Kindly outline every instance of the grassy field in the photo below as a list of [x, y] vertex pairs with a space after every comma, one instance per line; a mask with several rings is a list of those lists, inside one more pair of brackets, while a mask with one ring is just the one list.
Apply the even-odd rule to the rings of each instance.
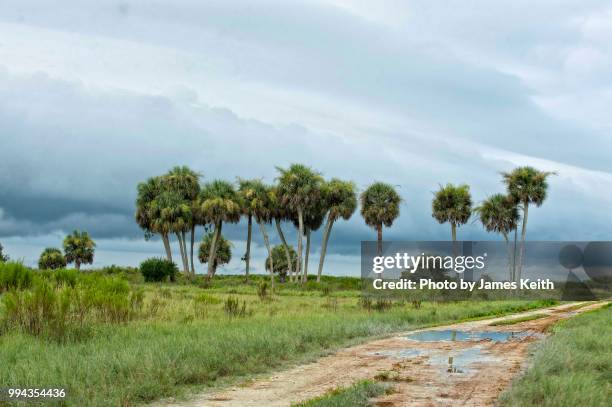
[[532, 365], [521, 379], [517, 381], [507, 393], [502, 396], [501, 406], [548, 406], [552, 407], [599, 406], [609, 406], [612, 399], [612, 307], [608, 306], [603, 309], [582, 314], [555, 326], [551, 337], [539, 345], [532, 360]]
[[[274, 297], [263, 289], [264, 276], [255, 276], [245, 285], [242, 277], [216, 278], [209, 286], [201, 281], [157, 284], [140, 282], [136, 275], [102, 276], [74, 276], [67, 272], [67, 276], [47, 275], [29, 288], [5, 290], [0, 303], [0, 387], [65, 387], [69, 393], [65, 404], [74, 406], [134, 405], [169, 396], [179, 396], [208, 387], [231, 383], [320, 355], [332, 349], [370, 337], [383, 335], [400, 330], [537, 308], [551, 303], [518, 301], [461, 302], [438, 304], [425, 302], [417, 306], [407, 302], [363, 303], [360, 298], [359, 279], [326, 277], [321, 285], [310, 281], [305, 287], [279, 283]], [[51, 323], [39, 320], [47, 311]], [[38, 330], [31, 329], [33, 323], [42, 324]], [[59, 335], [65, 331], [71, 335]]]

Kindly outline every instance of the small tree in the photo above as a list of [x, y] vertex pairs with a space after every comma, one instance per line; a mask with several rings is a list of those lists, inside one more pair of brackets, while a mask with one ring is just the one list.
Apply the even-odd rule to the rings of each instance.
[[0, 263], [3, 263], [8, 261], [9, 260], [9, 256], [5, 254], [4, 255], [3, 248], [2, 244], [0, 244]]
[[91, 264], [93, 263], [95, 248], [96, 246], [94, 242], [89, 236], [87, 232], [81, 232], [76, 230], [64, 239], [63, 246], [67, 263], [75, 263], [75, 269], [80, 270], [81, 264]]
[[67, 263], [66, 259], [60, 250], [56, 248], [46, 248], [41, 254], [39, 259], [38, 264], [39, 269], [57, 269], [65, 267]]
[[178, 272], [177, 265], [167, 259], [157, 258], [150, 258], [140, 263], [140, 271], [146, 282], [157, 282], [170, 280], [171, 281], [175, 281], [175, 276]]
[[[217, 267], [229, 263], [232, 255], [231, 248], [231, 243], [220, 234], [217, 244], [217, 251], [213, 267], [213, 274], [215, 274]], [[199, 261], [203, 264], [208, 262], [210, 253], [210, 249], [214, 236], [214, 232], [206, 233], [199, 247], [198, 256]]]
[[[289, 246], [286, 249], [285, 245], [281, 244], [282, 245], [276, 245], [272, 250], [272, 262], [270, 262], [270, 255], [266, 259], [266, 270], [270, 271], [271, 264], [273, 264], [273, 272], [278, 274], [281, 282], [285, 282], [287, 274], [291, 267], [291, 265], [295, 263], [297, 258], [297, 255], [293, 247]], [[288, 250], [290, 254], [290, 262], [287, 261], [286, 250]]]

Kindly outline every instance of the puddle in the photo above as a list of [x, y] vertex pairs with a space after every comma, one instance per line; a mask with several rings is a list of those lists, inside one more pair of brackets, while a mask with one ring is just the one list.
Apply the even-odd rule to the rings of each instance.
[[470, 366], [475, 363], [480, 362], [489, 362], [499, 360], [497, 358], [477, 347], [470, 348], [445, 354], [430, 356], [428, 363], [431, 365], [438, 365], [443, 367], [446, 372], [451, 373], [466, 373], [471, 371]]
[[514, 339], [520, 339], [528, 336], [531, 334], [527, 332], [490, 331], [468, 331], [446, 330], [431, 330], [429, 331], [423, 331], [411, 334], [406, 337], [408, 339], [421, 342], [452, 341], [465, 341], [488, 340], [499, 342], [505, 342]]

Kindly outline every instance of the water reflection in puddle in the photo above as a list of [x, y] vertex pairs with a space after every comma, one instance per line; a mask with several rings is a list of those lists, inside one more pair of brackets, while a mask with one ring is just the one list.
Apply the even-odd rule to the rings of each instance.
[[527, 332], [489, 331], [468, 331], [446, 330], [430, 330], [413, 333], [407, 336], [406, 338], [412, 340], [422, 342], [451, 341], [464, 341], [487, 340], [498, 342], [504, 342], [509, 340], [522, 338], [531, 335]]

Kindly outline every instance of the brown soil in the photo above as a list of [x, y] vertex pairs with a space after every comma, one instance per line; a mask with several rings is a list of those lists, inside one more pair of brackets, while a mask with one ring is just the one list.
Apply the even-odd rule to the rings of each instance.
[[[165, 405], [184, 406], [237, 407], [258, 406], [286, 406], [322, 395], [335, 388], [348, 386], [360, 380], [376, 378], [388, 382], [394, 392], [371, 401], [376, 406], [492, 406], [500, 394], [524, 367], [529, 346], [544, 336], [550, 326], [558, 321], [600, 306], [604, 303], [593, 303], [577, 309], [574, 303], [497, 318], [440, 326], [428, 330], [527, 332], [528, 336], [513, 338], [504, 342], [485, 339], [462, 341], [445, 341], [425, 342], [406, 339], [407, 335], [416, 331], [409, 332], [389, 338], [369, 342], [344, 349], [311, 363], [280, 372], [265, 379], [257, 380], [240, 387], [235, 387], [215, 393], [202, 394], [184, 403]], [[511, 325], [489, 326], [493, 322], [532, 314], [545, 314], [542, 318]], [[449, 366], [449, 356], [454, 358]]]

